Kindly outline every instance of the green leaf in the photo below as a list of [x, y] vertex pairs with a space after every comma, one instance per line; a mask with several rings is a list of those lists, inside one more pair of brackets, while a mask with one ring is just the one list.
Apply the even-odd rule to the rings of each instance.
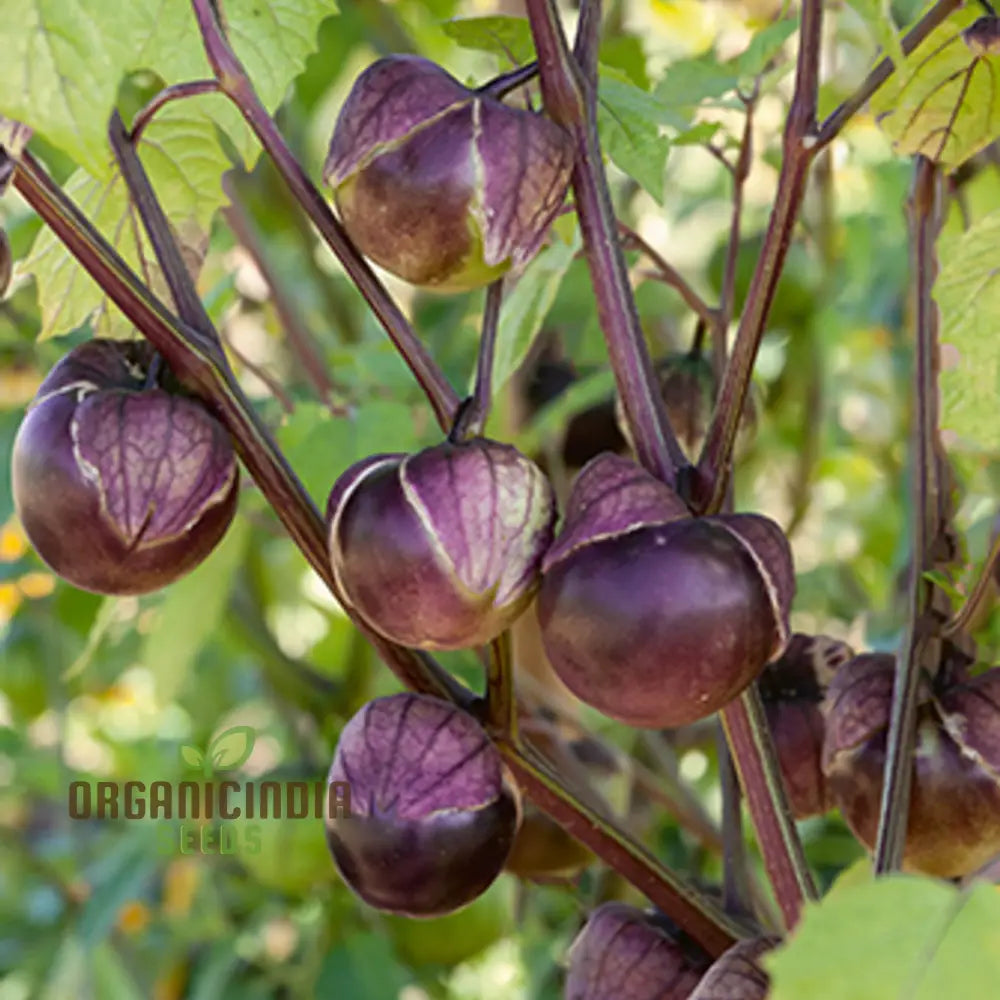
[[[221, 175], [231, 164], [219, 145], [213, 121], [197, 112], [206, 99], [198, 98], [179, 106], [165, 108], [144, 135], [141, 152], [158, 197], [167, 208], [169, 217], [192, 274], [197, 276], [204, 253], [210, 220], [222, 200]], [[131, 334], [133, 326], [79, 265], [47, 226], [40, 230], [30, 254], [19, 269], [36, 275], [42, 318], [40, 341], [68, 332], [89, 318], [97, 335], [123, 338]], [[150, 244], [130, 208], [124, 183], [119, 174], [101, 182], [82, 170], [76, 171], [66, 184], [66, 192], [138, 275], [151, 278], [153, 288], [168, 304], [172, 301], [162, 280]]]
[[[23, 12], [23, 22], [5, 12], [0, 28], [0, 114], [23, 120], [82, 166], [69, 182], [66, 191], [141, 278], [150, 274], [157, 293], [166, 296], [145, 237], [138, 242], [141, 226], [129, 211], [125, 187], [118, 176], [106, 137], [107, 121], [124, 74], [148, 67], [168, 84], [211, 75], [190, 5], [146, 0], [125, 5], [68, 3], [52, 0], [11, 0]], [[145, 133], [138, 151], [196, 275], [212, 217], [224, 200], [220, 177], [233, 164], [220, 139], [220, 131], [248, 168], [256, 158], [256, 141], [233, 105], [222, 95], [204, 95], [173, 104], [160, 111]], [[314, 47], [319, 22], [334, 10], [331, 0], [234, 0], [225, 6], [229, 36], [266, 108], [274, 110]], [[84, 273], [47, 228], [42, 230], [20, 271], [36, 274], [43, 319], [40, 340], [69, 331], [93, 315], [96, 334], [124, 338], [132, 329], [127, 320], [107, 304], [95, 283]]]
[[997, 412], [996, 402], [1000, 388], [1000, 355], [997, 350], [997, 317], [1000, 313], [1000, 279], [995, 263], [996, 249], [1000, 240], [1000, 210], [983, 217], [957, 237], [942, 240], [938, 251], [942, 266], [934, 287], [934, 296], [940, 308], [941, 369], [939, 379], [941, 398], [941, 427], [955, 436], [954, 446], [993, 452], [1000, 450], [1000, 416]]
[[445, 34], [463, 48], [486, 52], [507, 60], [516, 65], [528, 63], [535, 58], [534, 44], [527, 19], [508, 16], [486, 16], [446, 21], [442, 26]]
[[602, 149], [618, 167], [638, 182], [660, 204], [663, 199], [664, 171], [671, 140], [661, 132], [660, 125], [669, 124], [676, 128], [686, 128], [687, 122], [647, 92], [636, 86], [620, 71], [602, 66], [600, 70], [597, 116]]
[[[25, 122], [96, 177], [106, 180], [112, 171], [106, 136], [107, 121], [122, 79], [131, 70], [152, 69], [168, 84], [211, 75], [190, 3], [164, 3], [160, 0], [136, 0], [123, 4], [86, 2], [82, 0], [6, 0], [0, 28], [0, 114]], [[316, 44], [316, 33], [323, 18], [335, 12], [332, 0], [231, 0], [224, 6], [230, 42], [243, 62], [265, 106], [272, 111]]]
[[905, 61], [899, 37], [892, 19], [890, 0], [847, 0], [848, 4], [862, 19], [877, 43], [896, 67]]
[[411, 406], [394, 400], [368, 399], [359, 405], [350, 417], [335, 417], [319, 403], [298, 403], [293, 414], [289, 415], [275, 433], [278, 442], [291, 465], [318, 506], [322, 509], [333, 484], [340, 474], [356, 461], [378, 452], [410, 452], [421, 445]]
[[207, 559], [186, 576], [168, 587], [155, 622], [144, 643], [142, 661], [155, 678], [158, 696], [166, 702], [175, 696], [182, 688], [201, 648], [217, 630], [227, 603], [231, 586], [243, 557], [249, 530], [247, 522], [238, 514], [223, 540]]
[[872, 98], [872, 108], [881, 127], [892, 141], [897, 152], [907, 155], [922, 153], [951, 171], [1000, 135], [1000, 77], [991, 57], [976, 58], [965, 43], [960, 32], [976, 13], [970, 9], [959, 13], [934, 31], [905, 61], [902, 68]]
[[317, 997], [396, 997], [410, 980], [395, 956], [389, 942], [385, 937], [359, 933], [351, 933], [326, 955], [314, 992]]
[[252, 753], [256, 738], [255, 730], [249, 725], [238, 725], [225, 730], [213, 739], [209, 747], [209, 756], [214, 770], [234, 770], [243, 765]]
[[521, 364], [550, 310], [564, 276], [581, 245], [578, 228], [571, 242], [566, 243], [557, 238], [532, 261], [523, 275], [504, 300], [500, 315], [494, 366], [494, 390], [498, 391]]
[[[685, 109], [693, 108], [705, 101], [719, 99], [735, 90], [739, 82], [739, 74], [733, 67], [719, 62], [713, 55], [679, 60], [666, 67], [663, 78], [654, 89], [655, 98], [668, 108]], [[688, 122], [684, 121], [681, 127], [687, 127]]]
[[808, 906], [792, 939], [763, 959], [772, 977], [771, 1000], [884, 1000], [888, 997], [905, 997], [914, 1000], [939, 1000], [943, 997], [983, 998], [995, 995], [1000, 975], [1000, 892], [995, 886], [980, 882], [961, 892], [948, 883], [921, 877], [900, 875], [881, 878], [867, 883], [841, 886], [820, 903]]
[[784, 44], [797, 30], [799, 26], [798, 18], [787, 18], [771, 24], [759, 31], [754, 35], [745, 51], [731, 61], [740, 76], [752, 79], [764, 73], [772, 59], [777, 56]]
[[191, 768], [202, 769], [204, 762], [204, 754], [198, 747], [191, 745], [182, 745], [180, 748], [180, 755], [184, 764]]

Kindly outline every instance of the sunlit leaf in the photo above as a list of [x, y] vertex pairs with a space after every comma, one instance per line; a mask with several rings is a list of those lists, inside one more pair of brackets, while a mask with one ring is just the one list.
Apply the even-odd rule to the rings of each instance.
[[[59, 0], [8, 0], [0, 26], [0, 114], [24, 121], [82, 167], [70, 180], [68, 192], [141, 277], [157, 273], [153, 255], [138, 235], [141, 226], [129, 216], [125, 194], [107, 141], [107, 124], [122, 78], [132, 70], [151, 69], [167, 84], [211, 75], [190, 4], [142, 0], [124, 5], [64, 3]], [[224, 201], [220, 175], [232, 165], [218, 133], [249, 167], [257, 157], [257, 142], [233, 105], [220, 95], [208, 95], [163, 108], [142, 138], [140, 153], [156, 192], [187, 249], [194, 250], [205, 240], [212, 215]], [[319, 23], [336, 9], [332, 0], [233, 0], [226, 4], [226, 23], [231, 43], [241, 57], [266, 108], [274, 110], [314, 47]], [[131, 325], [103, 300], [97, 288], [46, 229], [19, 270], [36, 273], [43, 314], [42, 339], [69, 331], [92, 315], [98, 335], [127, 336]]]
[[798, 18], [785, 18], [769, 25], [757, 32], [751, 40], [746, 50], [733, 60], [740, 76], [752, 78], [762, 74], [781, 50], [785, 43], [798, 29]]
[[[211, 76], [191, 4], [144, 0], [121, 4], [55, 0], [5, 0], [0, 32], [0, 114], [25, 122], [98, 178], [105, 179], [111, 174], [105, 127], [122, 78], [131, 70], [152, 69], [168, 84]], [[319, 21], [336, 11], [333, 0], [231, 0], [225, 4], [226, 25], [232, 45], [244, 63], [264, 104], [273, 109], [315, 45]]]
[[[903, 66], [873, 98], [872, 107], [882, 128], [893, 141], [895, 149], [902, 154], [922, 153], [951, 171], [1000, 135], [1000, 63], [997, 56], [976, 47], [974, 34], [972, 49], [963, 33], [975, 11], [969, 9], [955, 16], [933, 32], [906, 60]], [[974, 30], [979, 33], [996, 31], [995, 18], [980, 18]]]
[[914, 1000], [939, 1000], [943, 997], [982, 998], [994, 996], [1000, 976], [1000, 892], [989, 883], [978, 883], [963, 891], [943, 881], [913, 876], [891, 876], [860, 884], [842, 886], [823, 901], [808, 907], [793, 936], [763, 960], [772, 977], [771, 1000], [884, 1000], [888, 997], [905, 997]]
[[1000, 392], [1000, 353], [997, 349], [1000, 308], [1000, 268], [997, 261], [997, 248], [1000, 244], [1000, 210], [983, 217], [958, 237], [942, 241], [939, 253], [942, 265], [934, 287], [934, 296], [940, 308], [941, 369], [939, 379], [941, 402], [941, 427], [956, 438], [953, 445], [981, 451], [1000, 451], [1000, 415], [997, 411], [996, 401]]

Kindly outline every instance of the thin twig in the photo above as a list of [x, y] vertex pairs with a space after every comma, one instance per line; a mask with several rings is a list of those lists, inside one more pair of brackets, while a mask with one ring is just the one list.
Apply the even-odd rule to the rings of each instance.
[[482, 435], [490, 412], [492, 400], [492, 377], [500, 310], [504, 292], [504, 282], [502, 278], [490, 284], [486, 293], [483, 319], [478, 348], [475, 382], [472, 396], [460, 407], [459, 414], [449, 434], [449, 440], [457, 442]]
[[1000, 566], [1000, 532], [992, 541], [990, 550], [971, 591], [966, 598], [961, 608], [943, 629], [943, 634], [947, 636], [956, 634], [969, 628], [978, 615], [984, 603], [991, 598], [995, 591], [997, 566]]
[[755, 361], [801, 205], [809, 167], [816, 153], [815, 130], [822, 9], [820, 0], [804, 0], [794, 94], [785, 126], [782, 163], [775, 199], [764, 240], [744, 305], [732, 353], [722, 382], [713, 416], [698, 463], [694, 497], [699, 512], [711, 513], [719, 508], [726, 493], [734, 445], [751, 379]]
[[237, 239], [250, 256], [268, 288], [290, 350], [303, 374], [323, 403], [332, 410], [335, 387], [329, 375], [320, 350], [291, 296], [287, 294], [271, 263], [270, 258], [255, 227], [237, 194], [240, 184], [244, 182], [230, 173], [223, 177], [223, 188], [232, 203], [224, 210], [225, 218]]
[[140, 141], [143, 133], [159, 110], [171, 102], [209, 93], [220, 93], [220, 85], [216, 79], [189, 81], [163, 88], [138, 112], [133, 120], [129, 136], [132, 143], [137, 145]]
[[717, 322], [717, 312], [700, 296], [680, 273], [650, 244], [637, 232], [619, 219], [616, 225], [622, 238], [623, 248], [639, 250], [649, 259], [656, 269], [652, 276], [676, 289], [691, 310], [713, 330]]

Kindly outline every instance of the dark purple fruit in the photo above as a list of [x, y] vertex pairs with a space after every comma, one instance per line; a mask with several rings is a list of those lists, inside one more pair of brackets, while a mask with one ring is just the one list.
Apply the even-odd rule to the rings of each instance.
[[833, 806], [822, 769], [822, 752], [825, 728], [822, 707], [828, 685], [838, 668], [854, 655], [848, 644], [832, 638], [794, 633], [781, 658], [765, 666], [758, 683], [793, 813], [798, 820], [827, 812]]
[[770, 985], [769, 977], [760, 964], [758, 959], [779, 944], [779, 939], [771, 937], [761, 937], [738, 942], [715, 961], [691, 995], [689, 1000], [766, 1000]]
[[565, 1000], [684, 1000], [690, 996], [711, 963], [710, 957], [688, 938], [679, 932], [664, 918], [648, 914], [622, 903], [612, 902], [596, 908], [571, 946], [564, 995]]
[[478, 722], [469, 714], [447, 702], [425, 695], [406, 693], [379, 698], [365, 705], [343, 728], [329, 775], [329, 782], [347, 782], [350, 788], [350, 815], [327, 819], [327, 839], [336, 864], [347, 885], [363, 900], [377, 909], [415, 917], [436, 917], [457, 910], [479, 896], [498, 876], [510, 851], [519, 824], [520, 802], [499, 754]]
[[12, 460], [12, 490], [17, 513], [34, 548], [55, 573], [81, 589], [116, 595], [139, 594], [159, 589], [189, 572], [213, 550], [232, 521], [237, 503], [238, 469], [228, 432], [198, 401], [145, 385], [154, 354], [147, 344], [94, 339], [76, 348], [58, 363], [41, 384], [15, 439]]
[[569, 135], [552, 121], [465, 87], [436, 64], [415, 55], [394, 55], [376, 61], [357, 80], [340, 113], [324, 167], [324, 180], [332, 189], [345, 229], [362, 252], [397, 276], [418, 285], [450, 291], [482, 287], [512, 267], [520, 268], [537, 252], [565, 196], [573, 164], [573, 147]]
[[[912, 789], [903, 867], [939, 877], [959, 877], [971, 873], [1000, 852], [1000, 668], [994, 668], [972, 678], [961, 669], [945, 669], [920, 694]], [[840, 669], [829, 687], [823, 762], [832, 796], [854, 834], [871, 849], [876, 842], [896, 658], [886, 653], [867, 653], [853, 658]]]
[[327, 509], [332, 566], [347, 600], [374, 630], [400, 644], [423, 649], [459, 649], [487, 643], [511, 625], [529, 604], [539, 584], [541, 560], [552, 539], [556, 510], [551, 486], [537, 466], [511, 446], [480, 439], [458, 444], [444, 443], [413, 455], [376, 455], [349, 468], [332, 487]]
[[632, 726], [655, 728], [680, 726], [710, 715], [738, 695], [785, 646], [788, 638], [787, 618], [795, 586], [790, 549], [779, 527], [767, 518], [746, 513], [694, 519], [675, 492], [627, 459], [603, 454], [584, 467], [574, 484], [561, 534], [545, 556], [537, 608], [546, 652], [561, 681], [583, 701], [607, 715]]

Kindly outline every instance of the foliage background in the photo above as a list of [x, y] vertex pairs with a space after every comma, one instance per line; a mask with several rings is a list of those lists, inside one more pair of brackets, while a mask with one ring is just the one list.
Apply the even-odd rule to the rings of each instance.
[[[160, 593], [138, 599], [104, 599], [57, 582], [28, 547], [14, 517], [7, 478], [13, 434], [42, 375], [71, 346], [96, 332], [122, 334], [121, 319], [97, 307], [94, 289], [12, 192], [0, 202], [0, 216], [22, 266], [0, 314], [0, 999], [344, 997], [555, 998], [566, 947], [593, 901], [624, 889], [590, 867], [575, 886], [526, 886], [505, 875], [484, 899], [442, 928], [394, 921], [358, 904], [335, 874], [318, 821], [269, 825], [261, 855], [164, 854], [154, 823], [70, 821], [65, 793], [70, 780], [178, 780], [189, 773], [181, 746], [204, 747], [230, 726], [252, 726], [257, 738], [242, 774], [324, 777], [340, 727], [365, 701], [397, 687], [305, 564], [251, 484], [245, 481], [238, 518], [219, 550], [190, 576]], [[898, 598], [905, 558], [908, 380], [906, 199], [910, 168], [866, 112], [850, 125], [815, 173], [756, 372], [760, 396], [759, 431], [737, 469], [737, 503], [790, 525], [799, 580], [792, 626], [846, 638], [858, 648], [894, 648], [902, 622]], [[321, 248], [220, 98], [172, 107], [142, 149], [162, 197], [190, 248], [204, 255], [199, 288], [247, 386], [318, 503], [342, 469], [373, 451], [407, 451], [435, 441], [435, 430], [416, 387], [331, 255]], [[701, 144], [708, 139], [731, 151], [743, 127], [736, 87], [767, 67], [756, 117], [737, 284], [745, 290], [773, 196], [794, 51], [794, 14], [772, 0], [623, 0], [607, 4], [611, 28], [602, 53], [602, 126], [618, 212], [712, 301], [717, 298], [732, 195], [727, 174]], [[294, 150], [316, 180], [339, 106], [358, 72], [380, 54], [415, 50], [439, 61], [461, 78], [481, 81], [510, 65], [502, 56], [460, 44], [489, 38], [450, 19], [519, 13], [518, 4], [448, 0], [242, 5], [229, 0], [227, 12], [249, 17], [246, 35], [233, 38]], [[131, 27], [95, 22], [74, 53], [52, 48], [36, 65], [96, 96], [55, 110], [44, 71], [26, 92], [13, 64], [0, 72], [0, 113], [51, 122], [32, 148], [136, 260], [102, 135], [112, 100], [128, 118], [161, 83], [204, 74], [187, 4], [172, 0], [141, 56], [116, 51]], [[528, 449], [551, 454], [567, 418], [611, 385], [573, 220], [565, 219], [505, 310], [500, 369], [510, 376], [539, 329], [560, 343], [583, 377], [574, 393], [525, 421], [519, 379], [510, 380], [497, 400], [494, 431]], [[390, 283], [455, 385], [466, 385], [473, 369], [482, 293], [441, 298]], [[829, 5], [822, 110], [829, 111], [858, 84], [887, 35], [880, 5]], [[621, 805], [631, 801], [634, 827], [662, 858], [712, 885], [720, 866], [670, 815], [641, 796], [627, 768], [602, 779], [604, 792]], [[970, 567], [982, 558], [989, 541], [997, 489], [990, 416], [981, 435], [952, 438]], [[655, 355], [687, 348], [695, 323], [677, 296], [630, 254], [641, 317]], [[837, 815], [803, 823], [807, 853], [825, 886], [862, 854]], [[713, 741], [696, 734], [663, 741], [708, 813], [718, 817], [720, 797]], [[962, 243], [963, 215], [984, 219], [1000, 198], [1000, 174], [970, 169], [946, 222], [946, 238]], [[280, 308], [317, 344], [332, 382], [330, 399], [322, 401], [287, 343]], [[33, 25], [55, 32], [62, 13], [17, 0], [22, 19], [5, 15], [0, 51], [21, 51]], [[642, 757], [646, 739], [583, 709], [579, 722], [610, 746]], [[234, 155], [254, 169], [233, 179], [237, 205], [224, 218], [220, 174]], [[993, 662], [998, 624], [993, 616], [980, 623], [983, 659]], [[447, 664], [476, 686], [479, 669], [469, 656], [454, 655]], [[907, 0], [891, 8], [897, 24], [910, 24], [919, 11]], [[278, 301], [261, 274], [261, 262], [282, 291]]]

